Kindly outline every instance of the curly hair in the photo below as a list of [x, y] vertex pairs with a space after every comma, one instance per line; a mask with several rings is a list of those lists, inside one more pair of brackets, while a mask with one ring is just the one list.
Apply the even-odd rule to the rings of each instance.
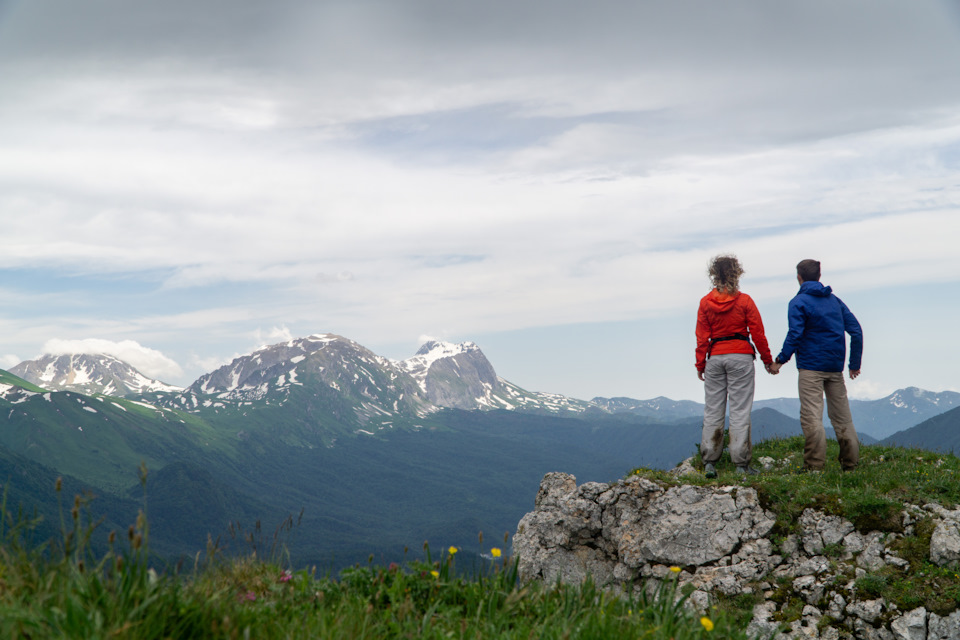
[[713, 258], [708, 269], [708, 274], [714, 287], [718, 290], [733, 294], [739, 290], [739, 278], [745, 272], [737, 257], [732, 255], [720, 255]]

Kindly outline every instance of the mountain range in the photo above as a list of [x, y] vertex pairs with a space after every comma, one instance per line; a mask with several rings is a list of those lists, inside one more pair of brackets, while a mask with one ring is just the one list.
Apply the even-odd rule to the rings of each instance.
[[[45, 356], [0, 373], [0, 478], [6, 478], [11, 504], [37, 508], [48, 524], [58, 522], [53, 482], [60, 475], [69, 490], [98, 496], [95, 502], [106, 511], [104, 527], [126, 528], [144, 501], [136, 470], [143, 463], [149, 471], [146, 489], [154, 552], [166, 557], [191, 554], [205, 547], [208, 534], [226, 536], [239, 530], [233, 523], [278, 522], [303, 509], [301, 525], [286, 543], [297, 561], [345, 565], [376, 552], [387, 556], [429, 538], [445, 544], [469, 545], [479, 532], [511, 531], [528, 507], [529, 489], [548, 471], [565, 470], [582, 480], [611, 481], [637, 466], [668, 468], [697, 451], [702, 404], [666, 399], [595, 398], [587, 401], [529, 391], [501, 378], [476, 344], [429, 342], [404, 362], [387, 359], [340, 335], [319, 334], [264, 347], [204, 375], [184, 390], [150, 379], [115, 358], [96, 354]], [[957, 394], [904, 389], [883, 400], [853, 405], [883, 430], [900, 424], [914, 434], [912, 444], [937, 449], [930, 437], [948, 438], [949, 428], [925, 419], [939, 407], [948, 411], [937, 418], [951, 424]], [[788, 414], [790, 400], [758, 402], [753, 416], [754, 440], [800, 434], [798, 421]]]
[[[883, 398], [872, 400], [849, 399], [852, 415], [858, 434], [869, 436], [873, 439], [881, 440], [899, 432], [910, 428], [960, 405], [960, 393], [952, 391], [932, 392], [913, 387], [898, 390]], [[628, 398], [593, 398], [592, 403], [612, 413], [624, 412], [642, 416], [680, 419], [702, 415], [703, 404], [686, 400], [677, 401], [659, 397], [651, 400], [636, 400]], [[800, 405], [798, 397], [755, 400], [754, 409], [770, 408], [788, 416], [799, 416]], [[828, 416], [824, 410], [824, 423], [827, 428], [832, 426]]]

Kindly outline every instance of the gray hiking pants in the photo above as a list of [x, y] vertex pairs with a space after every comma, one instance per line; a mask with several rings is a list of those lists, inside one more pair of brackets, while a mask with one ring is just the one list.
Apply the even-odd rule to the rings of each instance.
[[729, 449], [732, 460], [736, 466], [746, 466], [752, 461], [751, 414], [754, 398], [755, 378], [754, 357], [749, 354], [722, 354], [708, 358], [704, 372], [705, 404], [700, 453], [704, 463], [715, 463], [720, 458], [723, 448], [723, 436], [726, 410], [729, 401], [730, 424], [729, 429], [730, 438]]

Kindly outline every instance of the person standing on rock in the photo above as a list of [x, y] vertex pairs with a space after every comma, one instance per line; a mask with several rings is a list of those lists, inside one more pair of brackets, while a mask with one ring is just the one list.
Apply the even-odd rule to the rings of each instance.
[[823, 403], [826, 396], [828, 414], [840, 446], [839, 460], [844, 471], [853, 471], [859, 464], [859, 444], [850, 409], [843, 374], [846, 346], [845, 333], [850, 335], [849, 375], [852, 380], [860, 375], [863, 344], [862, 329], [857, 319], [842, 301], [833, 294], [831, 287], [820, 284], [821, 270], [819, 261], [808, 259], [797, 264], [797, 278], [801, 288], [788, 306], [789, 329], [780, 353], [771, 368], [775, 374], [796, 353], [801, 427], [805, 438], [804, 469], [808, 471], [822, 471], [825, 467], [826, 439], [823, 421]]
[[711, 260], [708, 272], [713, 288], [700, 302], [696, 327], [696, 365], [699, 379], [704, 382], [705, 402], [700, 452], [706, 476], [711, 479], [717, 477], [716, 464], [723, 452], [725, 415], [729, 401], [730, 415], [730, 454], [738, 472], [744, 475], [758, 473], [750, 465], [752, 459], [751, 418], [755, 385], [754, 361], [758, 350], [768, 372], [773, 362], [759, 311], [751, 297], [739, 290], [739, 280], [744, 271], [738, 259], [732, 255], [720, 255]]

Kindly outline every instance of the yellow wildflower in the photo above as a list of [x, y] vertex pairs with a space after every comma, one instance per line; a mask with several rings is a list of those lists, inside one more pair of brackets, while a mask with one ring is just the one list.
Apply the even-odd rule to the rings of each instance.
[[675, 573], [679, 573], [681, 572], [681, 568], [677, 566], [671, 566], [670, 569], [671, 572]]
[[501, 557], [501, 550], [498, 548], [492, 548], [491, 550], [491, 554], [493, 558], [497, 558]]
[[457, 553], [458, 549], [454, 546], [450, 546], [448, 550], [449, 555], [451, 555], [451, 556]]
[[439, 578], [439, 572], [435, 570], [433, 570], [429, 573], [435, 578]]
[[700, 622], [704, 629], [709, 632], [714, 629], [714, 624], [708, 617], [704, 616], [705, 617], [701, 617]]

